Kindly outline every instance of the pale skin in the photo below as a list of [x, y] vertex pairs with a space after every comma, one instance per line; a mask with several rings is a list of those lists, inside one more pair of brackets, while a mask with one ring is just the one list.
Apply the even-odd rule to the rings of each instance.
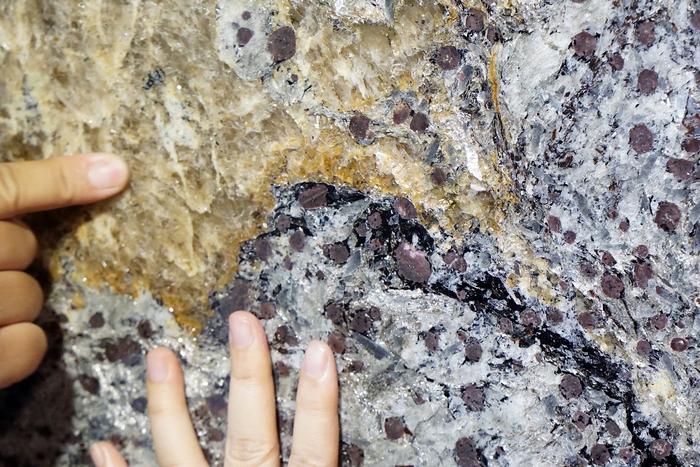
[[46, 350], [47, 342], [44, 332], [33, 322], [42, 308], [43, 293], [38, 283], [29, 275], [23, 272], [34, 260], [37, 250], [37, 242], [33, 232], [17, 217], [27, 213], [96, 202], [110, 197], [122, 191], [128, 182], [129, 172], [125, 162], [116, 156], [105, 154], [84, 154], [28, 162], [0, 163], [0, 389], [7, 387], [25, 378], [37, 369]]
[[[43, 294], [38, 283], [24, 271], [36, 257], [37, 243], [34, 233], [18, 218], [23, 214], [100, 201], [121, 192], [128, 182], [129, 172], [125, 162], [116, 156], [107, 154], [84, 154], [31, 162], [0, 163], [0, 390], [27, 377], [39, 367], [47, 346], [45, 333], [33, 322], [42, 308]], [[258, 320], [248, 312], [238, 311], [229, 318], [231, 369], [225, 461], [225, 467], [271, 467], [280, 465], [272, 369], [266, 336]], [[324, 342], [311, 341], [306, 349], [299, 380], [291, 457], [288, 465], [292, 467], [337, 467], [339, 438], [337, 371], [331, 350]], [[195, 467], [207, 465], [192, 425], [186, 403], [182, 371], [174, 352], [164, 348], [156, 348], [147, 355], [147, 385], [149, 416], [157, 459], [161, 467]], [[90, 453], [96, 467], [123, 467], [127, 465], [118, 451], [109, 443], [99, 442], [91, 446]]]
[[[228, 411], [228, 428], [225, 451], [225, 467], [276, 467], [280, 465], [280, 453], [276, 420], [274, 385], [269, 351], [265, 333], [255, 316], [245, 311], [240, 311], [231, 315], [229, 322], [229, 344], [231, 360], [231, 374]], [[302, 365], [297, 396], [291, 456], [288, 465], [292, 467], [338, 467], [339, 436], [337, 371], [331, 350], [324, 342], [312, 341], [307, 347]], [[156, 348], [147, 354], [147, 383], [148, 411], [156, 456], [160, 467], [201, 467], [208, 466], [193, 428], [186, 403], [182, 370], [174, 353], [166, 348]], [[96, 467], [126, 467], [127, 463], [113, 445], [106, 442], [97, 442], [91, 447], [90, 453]]]

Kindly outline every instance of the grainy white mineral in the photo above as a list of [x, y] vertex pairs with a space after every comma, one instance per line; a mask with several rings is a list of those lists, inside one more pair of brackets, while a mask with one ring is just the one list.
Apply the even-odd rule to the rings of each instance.
[[0, 464], [16, 466], [88, 465], [87, 446], [97, 439], [111, 439], [135, 466], [154, 464], [145, 409], [145, 351], [162, 344], [181, 353], [194, 423], [212, 465], [222, 465], [228, 366], [224, 317], [244, 307], [263, 317], [275, 365], [283, 457], [288, 459], [296, 378], [306, 342], [320, 337], [336, 351], [341, 384], [342, 462], [343, 466], [458, 466], [699, 465], [698, 333], [700, 224], [698, 158], [700, 131], [698, 38], [700, 14], [691, 0], [438, 1], [298, 0], [124, 2], [8, 0], [0, 4], [0, 157], [5, 160], [31, 159], [99, 149], [124, 154], [134, 172], [130, 191], [107, 204], [27, 219], [42, 233], [49, 302], [40, 320], [50, 338], [50, 351], [37, 376], [0, 393]]

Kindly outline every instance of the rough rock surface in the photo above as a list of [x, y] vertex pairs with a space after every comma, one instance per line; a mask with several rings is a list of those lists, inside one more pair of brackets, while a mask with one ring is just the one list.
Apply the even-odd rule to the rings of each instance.
[[34, 377], [0, 393], [0, 463], [19, 466], [88, 465], [87, 446], [96, 439], [111, 439], [135, 465], [154, 465], [145, 412], [144, 353], [158, 344], [176, 349], [183, 360], [191, 412], [212, 465], [222, 465], [228, 364], [224, 320], [235, 309], [248, 308], [263, 319], [274, 357], [285, 459], [289, 454], [295, 380], [306, 342], [326, 338], [336, 354], [341, 381], [342, 463], [348, 466], [698, 465], [700, 433], [697, 356], [700, 211], [697, 192], [700, 127], [697, 5], [689, 0], [414, 2], [244, 0], [147, 2], [63, 1], [48, 6], [28, 0], [12, 0], [0, 6], [0, 157], [4, 160], [35, 159], [94, 149], [123, 153], [133, 170], [132, 188], [119, 198], [96, 206], [27, 218], [39, 230], [45, 252], [35, 272], [51, 290], [41, 321], [51, 340], [46, 362]]

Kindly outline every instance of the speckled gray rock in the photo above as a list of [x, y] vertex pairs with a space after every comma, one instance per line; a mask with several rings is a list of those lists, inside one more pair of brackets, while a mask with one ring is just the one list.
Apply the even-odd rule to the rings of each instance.
[[[429, 190], [468, 180], [475, 193], [486, 193], [477, 150], [496, 160], [508, 198], [497, 229], [470, 228], [457, 237], [440, 223], [439, 208], [425, 212], [411, 195], [395, 198], [314, 181], [276, 188], [276, 208], [267, 214], [269, 230], [245, 244], [240, 254], [240, 269], [224, 288], [210, 291], [211, 318], [196, 341], [177, 326], [169, 309], [147, 292], [132, 299], [66, 279], [55, 282], [42, 323], [52, 339], [48, 360], [36, 376], [0, 394], [0, 460], [10, 465], [87, 465], [87, 444], [98, 439], [111, 439], [135, 465], [153, 465], [144, 401], [144, 352], [160, 344], [177, 350], [183, 361], [193, 419], [211, 463], [222, 465], [227, 362], [225, 317], [244, 306], [260, 316], [270, 339], [277, 384], [283, 457], [289, 456], [295, 382], [304, 347], [310, 339], [326, 339], [335, 352], [341, 377], [342, 465], [501, 466], [558, 465], [699, 465], [696, 447], [700, 437], [697, 354], [700, 223], [697, 157], [700, 136], [697, 43], [699, 16], [692, 2], [583, 1], [534, 2], [515, 7], [498, 2], [450, 10], [461, 19], [452, 44], [439, 44], [425, 58], [425, 89], [449, 87], [449, 107], [441, 107], [406, 90], [387, 95], [370, 114], [326, 108], [312, 86], [285, 88], [286, 78], [270, 78], [298, 53], [295, 28], [275, 24], [270, 2], [220, 2], [215, 18], [217, 54], [241, 80], [262, 81], [279, 103], [304, 102], [300, 108], [343, 129], [351, 142], [374, 155], [372, 144], [387, 135], [401, 134], [407, 144], [422, 145]], [[336, 1], [336, 22], [391, 27], [394, 12], [391, 2]], [[86, 306], [76, 309], [68, 296], [80, 289]]]

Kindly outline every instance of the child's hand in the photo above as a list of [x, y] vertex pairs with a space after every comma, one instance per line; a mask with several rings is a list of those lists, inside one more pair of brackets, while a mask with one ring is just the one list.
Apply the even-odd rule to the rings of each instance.
[[[230, 331], [231, 377], [229, 397], [225, 467], [276, 467], [280, 465], [274, 387], [270, 357], [265, 334], [257, 319], [249, 312], [235, 312], [229, 319]], [[308, 345], [303, 361], [297, 396], [290, 467], [315, 466], [337, 467], [339, 438], [337, 374], [332, 352], [325, 343], [314, 341]], [[207, 465], [189, 416], [185, 398], [183, 375], [175, 355], [169, 350], [158, 348], [147, 355], [147, 374], [148, 408], [154, 445], [159, 465], [163, 467], [185, 466], [198, 467]], [[126, 462], [110, 443], [100, 442], [93, 445], [90, 452], [96, 467], [126, 467]]]
[[37, 368], [43, 357], [47, 344], [43, 331], [32, 323], [42, 308], [43, 294], [38, 282], [22, 271], [28, 267], [35, 257], [37, 245], [34, 235], [16, 216], [26, 213], [94, 202], [107, 198], [119, 192], [127, 185], [128, 171], [126, 164], [119, 157], [103, 154], [91, 154], [55, 158], [39, 161], [8, 163], [0, 163], [0, 390], [28, 376]]

